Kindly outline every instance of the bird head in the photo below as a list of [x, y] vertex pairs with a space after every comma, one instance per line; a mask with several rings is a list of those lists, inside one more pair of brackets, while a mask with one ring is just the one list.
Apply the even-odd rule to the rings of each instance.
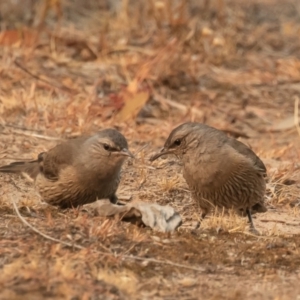
[[89, 145], [91, 151], [91, 155], [96, 158], [101, 158], [106, 157], [110, 160], [112, 159], [118, 161], [124, 161], [128, 157], [134, 158], [133, 154], [129, 150], [127, 141], [125, 137], [118, 131], [114, 129], [105, 129], [100, 131], [95, 135], [90, 138], [87, 142]]
[[209, 151], [210, 144], [216, 144], [216, 131], [215, 129], [204, 124], [188, 122], [181, 125], [172, 130], [163, 147], [160, 152], [157, 153], [150, 158], [150, 161], [154, 161], [161, 156], [169, 154], [173, 154], [180, 158], [182, 158], [188, 151], [192, 151], [197, 148], [199, 154]]

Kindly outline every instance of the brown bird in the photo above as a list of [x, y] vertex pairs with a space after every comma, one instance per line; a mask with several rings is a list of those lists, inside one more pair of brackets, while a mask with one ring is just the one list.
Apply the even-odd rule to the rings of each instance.
[[184, 123], [173, 130], [166, 141], [163, 149], [149, 159], [152, 161], [163, 155], [170, 154], [176, 155], [183, 163], [183, 175], [191, 191], [193, 199], [198, 202], [202, 212], [201, 218], [202, 220], [213, 207], [223, 207], [227, 209], [233, 208], [241, 212], [246, 212], [250, 223], [250, 229], [255, 231], [251, 213], [267, 211], [264, 202], [264, 198], [266, 187], [265, 177], [266, 173], [266, 168], [264, 164], [254, 152], [244, 144], [237, 140], [229, 137], [221, 131], [209, 126], [199, 123]]
[[93, 202], [99, 199], [109, 198], [112, 203], [117, 203], [116, 191], [119, 185], [121, 168], [123, 163], [127, 157], [134, 157], [128, 149], [127, 140], [121, 133], [114, 129], [105, 129], [92, 136], [83, 136], [63, 142], [46, 152], [39, 154], [37, 160], [26, 162], [15, 162], [5, 166], [0, 167], [0, 172], [14, 173], [25, 172], [35, 180], [35, 185], [43, 200], [49, 204], [65, 208], [74, 207]]

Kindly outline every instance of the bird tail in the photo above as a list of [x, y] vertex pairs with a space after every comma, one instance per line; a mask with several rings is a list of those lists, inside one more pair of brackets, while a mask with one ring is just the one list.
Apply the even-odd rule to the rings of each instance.
[[0, 167], [0, 172], [7, 173], [22, 173], [22, 172], [26, 173], [31, 177], [34, 179], [35, 179], [39, 172], [39, 162], [36, 160], [32, 161], [26, 162], [14, 162], [8, 165], [7, 165]]

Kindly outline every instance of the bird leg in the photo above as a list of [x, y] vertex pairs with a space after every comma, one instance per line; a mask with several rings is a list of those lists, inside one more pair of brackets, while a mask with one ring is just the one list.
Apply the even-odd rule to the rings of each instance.
[[247, 208], [246, 211], [250, 225], [250, 231], [254, 233], [255, 234], [259, 234], [259, 233], [256, 229], [254, 225], [251, 213], [249, 208]]

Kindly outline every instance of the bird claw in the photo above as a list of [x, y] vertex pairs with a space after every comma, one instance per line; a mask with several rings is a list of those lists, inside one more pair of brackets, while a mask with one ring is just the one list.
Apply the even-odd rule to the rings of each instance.
[[261, 234], [256, 228], [251, 226], [249, 229], [250, 232], [255, 235], [261, 235]]

